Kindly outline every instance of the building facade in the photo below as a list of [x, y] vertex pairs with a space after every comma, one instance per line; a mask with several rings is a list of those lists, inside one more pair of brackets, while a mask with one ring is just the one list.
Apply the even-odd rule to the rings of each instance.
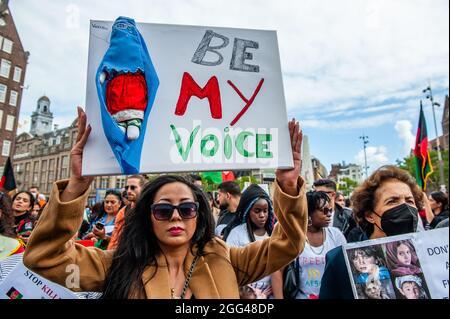
[[[77, 131], [77, 120], [74, 120], [69, 127], [58, 129], [57, 127], [51, 128], [53, 118], [50, 108], [50, 100], [44, 96], [38, 100], [36, 109], [32, 115], [31, 127], [30, 132], [25, 132], [17, 136], [15, 143], [15, 150], [12, 160], [17, 186], [19, 190], [26, 190], [33, 186], [39, 187], [39, 192], [47, 196], [50, 194], [53, 183], [58, 180], [70, 178], [70, 152], [73, 146], [76, 142]], [[92, 192], [90, 198], [95, 198], [96, 193], [96, 189], [121, 188], [125, 187], [125, 182], [126, 176], [100, 176], [95, 178], [92, 187]]]
[[0, 0], [0, 175], [3, 171], [4, 165], [8, 157], [11, 156], [15, 148], [15, 141], [20, 111], [25, 74], [29, 53], [24, 50], [20, 38], [10, 11], [8, 5], [8, 1]]
[[[442, 134], [439, 138], [439, 142], [441, 150], [449, 150], [449, 98], [448, 94], [445, 98], [444, 106], [444, 110], [441, 122], [442, 128]], [[429, 148], [433, 150], [437, 150], [437, 139], [430, 140], [429, 147]], [[428, 132], [430, 132], [430, 129], [428, 129]]]
[[332, 164], [332, 168], [330, 173], [329, 178], [333, 180], [337, 183], [342, 185], [345, 181], [346, 178], [350, 179], [358, 183], [358, 184], [362, 183], [363, 179], [363, 170], [361, 166], [356, 164], [348, 164], [344, 163]]

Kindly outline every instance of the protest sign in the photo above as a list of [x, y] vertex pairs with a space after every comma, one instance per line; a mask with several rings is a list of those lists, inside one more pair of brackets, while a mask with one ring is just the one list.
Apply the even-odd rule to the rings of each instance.
[[[78, 296], [66, 288], [48, 280], [38, 275], [25, 267], [22, 261], [22, 254], [12, 256], [0, 263], [0, 291], [0, 299], [78, 299]], [[8, 260], [9, 258], [13, 264], [14, 268], [10, 270]]]
[[351, 282], [354, 295], [356, 299], [449, 299], [449, 293], [449, 228], [442, 228], [433, 230], [414, 233], [349, 244], [343, 246], [344, 254]]
[[91, 21], [87, 82], [86, 111], [92, 130], [83, 155], [83, 175], [91, 175], [225, 170], [288, 167], [293, 167], [276, 31], [248, 30], [227, 28], [134, 23], [132, 19], [120, 18], [115, 23], [104, 21]]

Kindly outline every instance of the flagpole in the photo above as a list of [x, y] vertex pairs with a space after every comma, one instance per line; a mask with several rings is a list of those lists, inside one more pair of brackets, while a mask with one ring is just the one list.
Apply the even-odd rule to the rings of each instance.
[[432, 107], [434, 123], [436, 139], [437, 152], [438, 156], [439, 168], [439, 175], [440, 189], [442, 192], [446, 192], [446, 186], [444, 180], [444, 175], [443, 162], [440, 147], [440, 139], [438, 135], [435, 112], [435, 107], [433, 106], [440, 106], [440, 104], [436, 102], [434, 102], [432, 93], [430, 80], [428, 80], [428, 86], [427, 88], [423, 90], [423, 93], [429, 92], [427, 96], [426, 97], [430, 100]]

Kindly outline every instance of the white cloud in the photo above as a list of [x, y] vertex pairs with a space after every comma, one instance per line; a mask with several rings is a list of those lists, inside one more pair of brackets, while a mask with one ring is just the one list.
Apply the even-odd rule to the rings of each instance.
[[398, 136], [403, 142], [402, 152], [406, 157], [410, 152], [411, 150], [414, 146], [415, 141], [415, 137], [412, 132], [413, 127], [410, 121], [406, 120], [400, 120], [395, 123], [395, 129], [397, 132]]
[[[369, 168], [369, 172], [375, 170], [381, 166], [389, 163], [388, 152], [386, 146], [370, 146], [366, 148], [367, 164]], [[364, 167], [365, 165], [365, 161], [364, 150], [360, 150], [355, 157], [356, 163]]]

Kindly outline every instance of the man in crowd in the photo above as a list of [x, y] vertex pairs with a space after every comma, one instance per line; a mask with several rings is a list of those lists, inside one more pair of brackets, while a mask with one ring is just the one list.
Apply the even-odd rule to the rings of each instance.
[[128, 203], [128, 205], [123, 207], [117, 214], [115, 221], [114, 229], [107, 249], [113, 249], [117, 246], [122, 229], [125, 217], [126, 214], [134, 207], [136, 202], [140, 195], [142, 189], [146, 181], [144, 177], [140, 175], [132, 175], [127, 178], [125, 189]]
[[34, 195], [33, 196], [35, 200], [35, 204], [36, 203], [42, 208], [45, 206], [46, 202], [46, 200], [45, 195], [41, 194], [40, 195], [39, 188], [36, 186], [32, 186], [29, 188], [29, 192]]
[[220, 184], [218, 188], [218, 200], [220, 211], [216, 225], [215, 233], [218, 237], [222, 235], [222, 230], [234, 219], [236, 210], [240, 201], [241, 193], [239, 185], [236, 183], [231, 181], [227, 181]]
[[321, 191], [326, 193], [330, 199], [330, 203], [333, 208], [332, 217], [332, 221], [330, 225], [337, 228], [341, 230], [346, 238], [350, 232], [356, 225], [356, 224], [352, 216], [352, 212], [350, 209], [343, 207], [336, 202], [336, 196], [337, 190], [336, 183], [329, 179], [319, 179], [314, 182], [313, 187], [315, 191]]

